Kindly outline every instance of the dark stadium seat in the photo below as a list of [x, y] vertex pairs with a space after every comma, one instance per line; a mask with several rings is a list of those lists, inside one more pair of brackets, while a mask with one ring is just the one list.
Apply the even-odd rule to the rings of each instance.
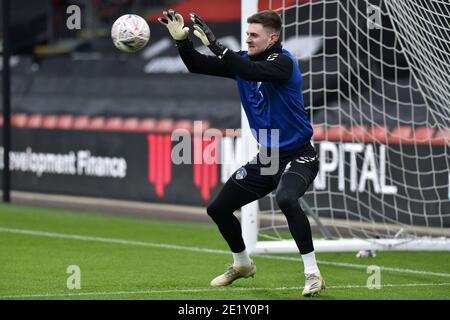
[[326, 132], [325, 137], [326, 140], [335, 141], [339, 141], [343, 139], [344, 137], [348, 132], [348, 130], [343, 126], [332, 126], [331, 128], [330, 126]]
[[193, 124], [194, 126], [194, 124], [192, 120], [180, 120], [175, 123], [175, 129], [184, 129], [190, 131], [191, 133], [194, 129]]
[[58, 129], [71, 129], [74, 123], [74, 117], [71, 115], [62, 115], [58, 117], [57, 126]]
[[373, 141], [372, 137], [369, 134], [366, 126], [356, 126], [354, 127], [353, 127], [351, 132], [353, 139], [353, 141], [358, 142], [368, 142]]
[[416, 143], [427, 144], [428, 144], [433, 140], [436, 133], [435, 129], [427, 127], [420, 127], [414, 130], [414, 138]]
[[104, 128], [105, 130], [122, 131], [123, 129], [123, 118], [119, 117], [112, 117], [107, 119], [106, 120], [105, 126]]
[[317, 141], [324, 140], [325, 138], [325, 129], [323, 125], [313, 125], [313, 139]]
[[29, 128], [41, 128], [43, 121], [43, 116], [40, 114], [34, 114], [29, 116], [27, 121], [26, 126]]
[[106, 122], [105, 117], [101, 116], [95, 116], [97, 117], [93, 117], [90, 122], [88, 128], [91, 130], [104, 130], [106, 125]]
[[410, 126], [399, 126], [401, 127], [394, 128], [390, 133], [388, 140], [388, 142], [393, 143], [411, 143], [415, 140], [413, 140], [412, 129]]
[[387, 141], [389, 134], [388, 128], [384, 126], [375, 126], [377, 127], [373, 127], [369, 130], [371, 134], [372, 139], [377, 142], [381, 143], [385, 143]]
[[169, 132], [173, 131], [174, 127], [174, 121], [171, 119], [163, 119], [158, 121], [155, 130], [161, 132]]
[[123, 122], [123, 130], [126, 131], [135, 131], [139, 130], [139, 119], [136, 117], [128, 117], [130, 118], [125, 118]]
[[151, 131], [155, 130], [157, 120], [152, 118], [146, 118], [142, 120], [141, 121], [139, 125], [139, 131]]
[[43, 117], [42, 125], [41, 126], [42, 128], [51, 129], [57, 128], [58, 120], [59, 117], [55, 115], [47, 115]]
[[449, 128], [445, 128], [437, 132], [432, 142], [434, 144], [444, 145], [450, 142], [450, 130]]
[[75, 129], [79, 129], [79, 130], [88, 128], [89, 127], [90, 119], [88, 116], [76, 116], [73, 123], [73, 128]]
[[11, 116], [11, 125], [15, 127], [26, 127], [27, 125], [28, 119], [28, 115], [24, 113], [19, 113]]

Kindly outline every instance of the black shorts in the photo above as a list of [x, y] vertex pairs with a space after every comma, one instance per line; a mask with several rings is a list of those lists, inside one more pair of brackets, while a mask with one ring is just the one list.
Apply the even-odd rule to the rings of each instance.
[[266, 195], [276, 189], [283, 175], [290, 174], [295, 174], [300, 178], [299, 183], [304, 183], [308, 186], [313, 182], [317, 174], [319, 165], [317, 153], [312, 145], [309, 143], [298, 151], [280, 152], [278, 159], [278, 165], [275, 170], [269, 169], [274, 162], [268, 163], [270, 159], [263, 153], [259, 152], [254, 159], [234, 172], [231, 179], [245, 190], [252, 192], [260, 198]]

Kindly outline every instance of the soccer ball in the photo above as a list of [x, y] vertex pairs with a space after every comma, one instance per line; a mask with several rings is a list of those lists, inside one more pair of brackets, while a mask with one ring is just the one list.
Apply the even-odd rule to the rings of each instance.
[[137, 15], [133, 14], [127, 14], [120, 17], [116, 20], [112, 26], [111, 33], [111, 37], [115, 47], [122, 51], [122, 52], [131, 53], [135, 52], [141, 49], [146, 45], [150, 38], [150, 29], [146, 21], [141, 17]]

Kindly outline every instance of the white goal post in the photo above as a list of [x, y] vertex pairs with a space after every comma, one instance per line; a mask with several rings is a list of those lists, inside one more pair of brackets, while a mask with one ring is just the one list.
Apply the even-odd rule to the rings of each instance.
[[[305, 103], [314, 128], [313, 142], [319, 154], [320, 168], [314, 185], [301, 200], [302, 207], [308, 214], [315, 235], [321, 233], [323, 238], [314, 237], [315, 252], [336, 252], [372, 250], [450, 251], [450, 3], [442, 0], [298, 0], [262, 1], [258, 9], [258, 0], [242, 0], [241, 42], [243, 51], [247, 49], [245, 40], [248, 16], [261, 10], [262, 3], [279, 12], [283, 19], [282, 45], [297, 57], [302, 74]], [[285, 219], [271, 195], [241, 208], [241, 223], [247, 250], [253, 254], [299, 252], [290, 236]], [[242, 151], [250, 160], [258, 147], [251, 136], [245, 114], [242, 109]]]

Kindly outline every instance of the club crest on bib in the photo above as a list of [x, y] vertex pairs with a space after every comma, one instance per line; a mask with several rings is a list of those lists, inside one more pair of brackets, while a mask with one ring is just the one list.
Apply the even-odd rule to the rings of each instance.
[[277, 53], [272, 53], [274, 54], [269, 55], [266, 60], [268, 61], [272, 61], [276, 59], [276, 56], [277, 58], [279, 54]]
[[246, 177], [247, 173], [246, 169], [243, 167], [242, 167], [238, 169], [235, 174], [235, 179], [240, 180], [244, 179]]

